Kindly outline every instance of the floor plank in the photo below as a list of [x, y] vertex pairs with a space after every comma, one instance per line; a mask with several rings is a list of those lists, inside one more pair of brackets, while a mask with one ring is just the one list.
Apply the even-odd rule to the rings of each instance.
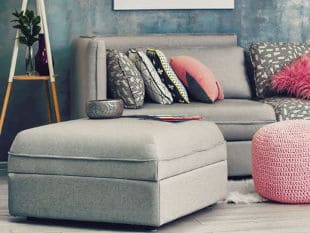
[[[230, 204], [220, 204], [212, 206], [168, 224], [156, 230], [156, 232], [163, 233], [247, 233], [310, 233], [310, 205], [287, 205], [271, 203], [260, 203], [258, 204], [242, 204], [238, 205]], [[10, 216], [8, 212], [7, 199], [7, 177], [0, 177], [0, 233], [93, 233], [97, 232], [110, 233], [145, 232], [150, 232], [149, 229], [138, 227], [98, 223], [69, 221], [65, 221], [29, 219]]]

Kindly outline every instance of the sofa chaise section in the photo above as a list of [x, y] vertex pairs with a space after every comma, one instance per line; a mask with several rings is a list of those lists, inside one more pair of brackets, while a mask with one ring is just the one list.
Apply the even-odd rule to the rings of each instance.
[[105, 222], [154, 226], [159, 226], [166, 223], [215, 203], [226, 195], [227, 189], [227, 174], [226, 143], [219, 129], [213, 122], [201, 121], [196, 121], [173, 124], [158, 121], [127, 118], [108, 120], [98, 120], [80, 119], [31, 129], [19, 133], [14, 141], [9, 153], [9, 209], [11, 215], [32, 217]]

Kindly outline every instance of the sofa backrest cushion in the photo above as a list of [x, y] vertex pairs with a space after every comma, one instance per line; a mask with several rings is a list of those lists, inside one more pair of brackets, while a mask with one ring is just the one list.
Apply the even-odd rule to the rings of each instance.
[[225, 98], [234, 98], [249, 99], [252, 97], [250, 85], [248, 79], [245, 63], [245, 56], [243, 48], [235, 46], [234, 47], [216, 48], [191, 47], [185, 48], [174, 48], [162, 49], [165, 54], [169, 58], [176, 56], [186, 55], [195, 58], [205, 65], [214, 73], [215, 77], [221, 84], [223, 88], [224, 92]]

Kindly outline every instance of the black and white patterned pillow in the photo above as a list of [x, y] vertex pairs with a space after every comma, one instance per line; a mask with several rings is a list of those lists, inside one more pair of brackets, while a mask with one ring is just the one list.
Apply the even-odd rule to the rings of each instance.
[[162, 51], [155, 49], [147, 49], [146, 53], [152, 62], [160, 77], [163, 82], [168, 88], [171, 92], [174, 100], [176, 101], [174, 102], [186, 103], [190, 103], [186, 89], [178, 78], [167, 60], [167, 59]]
[[161, 80], [152, 63], [145, 53], [143, 51], [135, 49], [130, 49], [128, 52], [128, 56], [131, 61], [135, 64], [138, 70], [139, 70], [144, 81], [146, 92], [152, 101], [162, 104], [172, 104], [173, 102], [173, 98], [170, 92], [163, 82]]
[[272, 98], [267, 98], [263, 100], [261, 100], [262, 102], [270, 105], [274, 108], [277, 120], [278, 121], [292, 120], [303, 119], [309, 119], [310, 121], [310, 101], [308, 100], [301, 99], [288, 97], [270, 97]]
[[251, 45], [249, 50], [252, 63], [254, 70], [254, 78], [256, 90], [256, 95], [260, 98], [264, 98], [274, 96], [278, 94], [272, 87], [272, 77], [286, 66], [292, 62], [303, 54], [310, 52], [310, 44], [294, 43], [279, 43], [261, 42], [258, 43], [254, 43]]
[[135, 109], [143, 106], [145, 93], [144, 83], [142, 78], [139, 72], [135, 66], [129, 58], [123, 53], [119, 51], [115, 50], [107, 50], [107, 64], [108, 86], [108, 91], [111, 98], [118, 99], [122, 99], [126, 108], [131, 108]]

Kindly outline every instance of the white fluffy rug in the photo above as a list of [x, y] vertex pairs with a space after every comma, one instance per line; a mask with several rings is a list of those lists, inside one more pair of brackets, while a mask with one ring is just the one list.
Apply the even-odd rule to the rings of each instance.
[[252, 179], [247, 179], [245, 180], [230, 180], [228, 183], [228, 194], [226, 198], [222, 201], [221, 202], [227, 203], [242, 204], [257, 203], [261, 202], [265, 202], [268, 201], [255, 192], [254, 183]]

